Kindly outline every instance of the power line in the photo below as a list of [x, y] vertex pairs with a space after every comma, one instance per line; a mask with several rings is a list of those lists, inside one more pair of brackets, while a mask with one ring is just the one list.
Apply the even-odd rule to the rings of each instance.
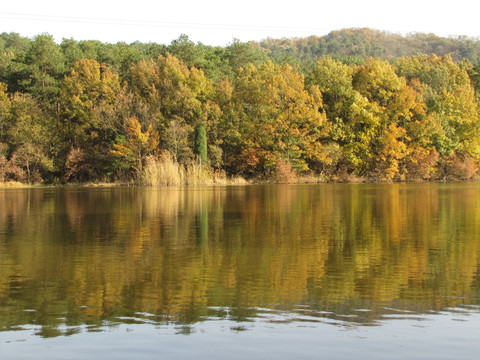
[[312, 32], [325, 31], [326, 29], [314, 27], [269, 26], [211, 23], [172, 22], [140, 19], [135, 20], [110, 18], [100, 18], [78, 17], [37, 14], [15, 13], [8, 13], [2, 12], [0, 16], [1, 19], [47, 22], [74, 23], [87, 24], [110, 25], [144, 27], [171, 28], [188, 28], [201, 29], [224, 30], [262, 31], [271, 31], [276, 32], [280, 31], [297, 32]]

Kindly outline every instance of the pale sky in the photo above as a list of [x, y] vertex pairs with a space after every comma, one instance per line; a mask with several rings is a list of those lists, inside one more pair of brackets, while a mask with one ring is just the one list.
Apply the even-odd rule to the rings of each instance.
[[52, 34], [58, 43], [64, 38], [72, 38], [76, 40], [96, 40], [113, 43], [121, 41], [129, 43], [136, 41], [168, 44], [182, 34], [186, 34], [192, 41], [212, 45], [227, 45], [235, 38], [241, 41], [260, 40], [267, 38], [302, 37], [313, 35], [322, 36], [333, 30], [355, 27], [367, 27], [402, 34], [417, 32], [432, 33], [441, 36], [453, 36], [464, 35], [475, 38], [480, 37], [480, 1], [476, 0], [403, 0], [399, 1], [381, 0], [289, 0], [240, 0], [236, 1], [220, 0], [156, 0], [105, 1], [101, 0], [14, 0], [1, 2], [0, 11], [0, 32], [16, 32], [23, 36], [31, 37], [43, 33]]

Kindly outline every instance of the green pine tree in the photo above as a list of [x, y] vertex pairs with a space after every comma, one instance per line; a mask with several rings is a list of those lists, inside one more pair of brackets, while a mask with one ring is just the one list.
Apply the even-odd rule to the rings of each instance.
[[206, 164], [207, 162], [207, 141], [205, 124], [203, 122], [199, 122], [195, 129], [195, 143], [194, 152], [198, 159], [201, 165]]

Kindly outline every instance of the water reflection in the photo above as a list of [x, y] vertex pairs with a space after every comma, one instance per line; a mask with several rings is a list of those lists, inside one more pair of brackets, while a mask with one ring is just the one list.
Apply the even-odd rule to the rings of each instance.
[[127, 323], [176, 324], [188, 334], [191, 325], [200, 322], [225, 319], [240, 323], [262, 319], [272, 323], [320, 321], [335, 324], [377, 324], [387, 318], [417, 316], [456, 308], [476, 312], [480, 303], [479, 261], [480, 249], [480, 185], [423, 184], [419, 185], [391, 184], [387, 185], [302, 185], [195, 188], [133, 188], [0, 190], [0, 331], [20, 329], [25, 326], [34, 326], [38, 335], [45, 337], [72, 334], [86, 329], [90, 331]]

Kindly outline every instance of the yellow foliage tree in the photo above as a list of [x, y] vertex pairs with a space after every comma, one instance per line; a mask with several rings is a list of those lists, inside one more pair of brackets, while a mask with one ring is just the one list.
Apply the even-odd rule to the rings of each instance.
[[323, 160], [325, 155], [322, 150], [322, 139], [328, 134], [326, 117], [322, 110], [322, 96], [316, 85], [309, 90], [306, 89], [304, 77], [289, 65], [279, 66], [269, 62], [257, 68], [251, 64], [244, 69], [240, 69], [235, 82], [236, 86], [233, 92], [230, 112], [236, 115], [232, 118], [237, 122], [230, 122], [230, 129], [228, 143], [236, 143], [235, 160], [241, 162], [238, 166], [246, 173], [259, 172], [275, 168], [278, 161], [283, 161], [291, 164], [293, 168], [299, 171], [309, 170], [309, 163]]
[[[205, 76], [204, 72], [194, 67], [189, 67], [170, 53], [148, 61], [143, 60], [131, 68], [132, 74], [131, 88], [138, 102], [144, 103], [148, 113], [149, 121], [153, 123], [154, 128], [159, 132], [163, 148], [174, 154], [177, 159], [185, 162], [193, 158], [193, 153], [184, 146], [193, 136], [193, 130], [199, 122], [205, 122], [209, 136], [215, 133], [209, 130], [218, 117], [218, 105], [214, 104], [211, 99], [215, 94], [213, 81]], [[217, 141], [208, 141], [213, 144]]]
[[145, 131], [142, 131], [140, 124], [136, 117], [129, 117], [125, 123], [125, 135], [117, 137], [116, 143], [114, 145], [111, 153], [117, 160], [121, 160], [116, 164], [125, 168], [133, 168], [135, 171], [137, 176], [137, 180], [140, 180], [143, 172], [143, 162], [145, 161], [145, 157], [153, 152], [157, 149], [159, 143], [158, 138], [158, 133], [149, 125]]

